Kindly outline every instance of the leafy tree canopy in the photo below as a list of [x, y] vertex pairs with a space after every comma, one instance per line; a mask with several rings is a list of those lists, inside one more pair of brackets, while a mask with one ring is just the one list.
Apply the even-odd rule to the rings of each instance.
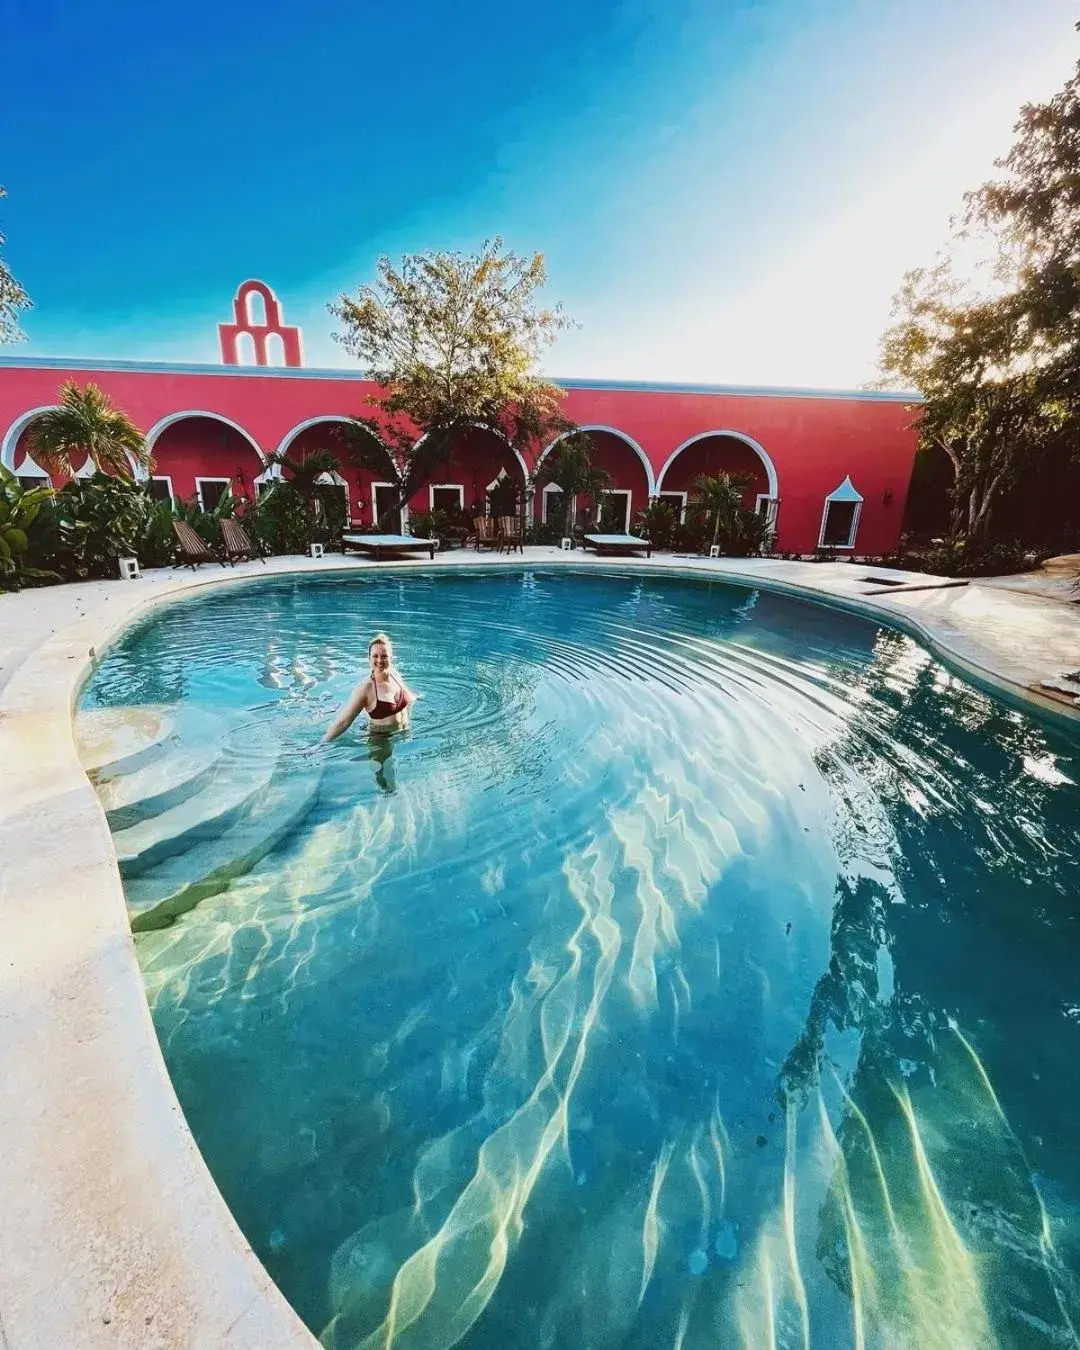
[[[982, 541], [989, 535], [994, 505], [1050, 447], [1075, 442], [1080, 423], [1080, 65], [1063, 89], [1046, 103], [1025, 105], [1016, 124], [1014, 146], [996, 165], [1000, 175], [965, 196], [965, 208], [949, 250], [931, 266], [908, 272], [894, 301], [893, 322], [882, 339], [882, 383], [916, 388], [925, 401], [918, 414], [921, 447], [938, 446], [948, 457], [954, 473], [954, 529]], [[992, 254], [994, 266], [961, 278], [957, 260], [975, 244]]]
[[372, 416], [360, 419], [364, 426], [342, 430], [352, 458], [380, 476], [388, 472], [398, 491], [398, 507], [424, 485], [451, 455], [457, 437], [470, 427], [486, 427], [518, 450], [568, 427], [560, 412], [563, 391], [535, 373], [541, 354], [570, 322], [561, 307], [542, 308], [537, 295], [546, 281], [542, 254], [527, 258], [505, 250], [501, 238], [483, 243], [478, 253], [434, 252], [406, 255], [399, 267], [382, 257], [376, 282], [328, 306], [342, 328], [334, 337], [363, 364], [381, 390], [371, 398]]
[[[31, 302], [28, 295], [12, 274], [0, 255], [0, 343], [19, 341], [23, 336], [18, 327], [18, 312], [30, 308]], [[0, 249], [6, 241], [4, 235], [0, 232]], [[6, 197], [6, 191], [0, 186], [0, 199]]]

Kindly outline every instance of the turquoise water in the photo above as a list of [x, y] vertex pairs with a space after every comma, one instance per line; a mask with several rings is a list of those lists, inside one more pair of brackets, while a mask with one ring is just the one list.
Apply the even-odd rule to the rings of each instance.
[[[82, 707], [161, 709], [168, 735], [99, 777], [122, 860], [153, 1017], [184, 1112], [225, 1199], [273, 1278], [326, 1347], [832, 1347], [1077, 1345], [1080, 1177], [1075, 1108], [1080, 1100], [1080, 756], [1076, 739], [976, 691], [906, 637], [837, 611], [720, 583], [526, 570], [446, 577], [411, 573], [259, 584], [175, 606], [134, 630], [102, 661]], [[358, 728], [331, 747], [311, 749], [365, 666], [366, 641], [379, 628], [391, 633], [405, 679], [424, 694], [409, 732], [380, 740]]]

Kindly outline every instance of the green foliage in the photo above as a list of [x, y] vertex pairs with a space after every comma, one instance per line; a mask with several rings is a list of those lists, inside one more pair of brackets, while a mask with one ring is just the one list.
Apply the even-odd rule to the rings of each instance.
[[412, 534], [421, 538], [439, 538], [444, 549], [455, 544], [460, 545], [472, 531], [472, 521], [470, 516], [462, 510], [450, 511], [438, 509], [428, 512], [411, 512], [409, 522]]
[[1025, 105], [1016, 124], [1016, 140], [1008, 155], [996, 163], [1001, 176], [968, 194], [961, 239], [968, 251], [979, 242], [995, 262], [991, 282], [978, 290], [976, 280], [960, 281], [950, 255], [908, 274], [894, 302], [894, 321], [882, 341], [882, 382], [916, 387], [925, 400], [917, 415], [921, 448], [937, 447], [947, 456], [952, 470], [953, 532], [981, 548], [993, 535], [995, 508], [1049, 452], [1064, 449], [1075, 456], [1080, 428], [1080, 183], [1077, 144], [1080, 133], [1080, 65], [1060, 92], [1045, 104]]
[[497, 480], [495, 485], [487, 496], [486, 502], [482, 500], [476, 504], [474, 514], [483, 514], [486, 503], [490, 503], [490, 514], [497, 516], [509, 516], [523, 513], [525, 492], [526, 486], [516, 479], [508, 476]]
[[[284, 480], [303, 502], [307, 521], [304, 541], [300, 548], [289, 548], [288, 552], [305, 552], [312, 541], [325, 543], [340, 538], [347, 509], [347, 497], [338, 483], [319, 481], [340, 475], [340, 457], [331, 449], [317, 449], [295, 457], [285, 454], [275, 454], [268, 457], [268, 464], [279, 466], [288, 477]], [[295, 543], [296, 531], [295, 522], [289, 525], [287, 532], [290, 541]], [[290, 518], [295, 512], [295, 504], [289, 504]]]
[[203, 508], [197, 497], [177, 500], [172, 510], [173, 515], [191, 526], [205, 542], [217, 546], [221, 540], [220, 520], [235, 517], [237, 513], [237, 502], [229, 491], [222, 493], [217, 504], [209, 512]]
[[1020, 539], [998, 541], [988, 544], [958, 534], [903, 559], [906, 565], [935, 575], [958, 577], [1010, 575], [1032, 570], [1040, 565], [1050, 553], [1047, 548], [1034, 548]]
[[[18, 311], [29, 309], [32, 302], [0, 256], [0, 343], [19, 341], [24, 337], [18, 327]], [[5, 236], [0, 232], [0, 248], [6, 243]], [[3, 187], [0, 187], [0, 200], [7, 195]]]
[[542, 255], [525, 258], [505, 250], [499, 238], [484, 243], [478, 253], [434, 252], [406, 255], [399, 268], [383, 256], [375, 285], [362, 285], [354, 298], [344, 295], [328, 309], [343, 327], [335, 336], [382, 387], [369, 401], [374, 414], [343, 430], [351, 460], [397, 486], [396, 498], [385, 510], [381, 524], [430, 481], [452, 455], [457, 439], [475, 426], [489, 429], [518, 451], [568, 428], [560, 412], [563, 391], [535, 373], [541, 354], [569, 322], [560, 307], [540, 308], [536, 295], [546, 281]]
[[560, 502], [549, 504], [549, 513], [554, 506], [563, 535], [572, 529], [577, 499], [582, 496], [587, 499], [587, 510], [595, 509], [602, 499], [603, 493], [612, 486], [612, 480], [606, 470], [594, 464], [592, 445], [586, 434], [575, 434], [562, 439], [544, 460], [537, 475], [538, 485], [555, 484], [561, 489]]
[[249, 508], [244, 518], [244, 525], [252, 539], [266, 554], [286, 554], [307, 553], [312, 536], [312, 521], [307, 500], [302, 491], [287, 480], [279, 480], [263, 493], [258, 502]]
[[130, 480], [135, 469], [150, 467], [151, 460], [143, 435], [125, 413], [115, 408], [106, 394], [92, 382], [82, 389], [72, 380], [60, 387], [60, 405], [41, 414], [31, 423], [29, 434], [30, 450], [35, 460], [47, 473], [73, 474], [73, 460], [88, 457], [98, 472]]
[[16, 474], [0, 465], [0, 589], [16, 590], [28, 582], [57, 579], [54, 573], [45, 572], [31, 565], [34, 538], [41, 530], [39, 523], [40, 514], [53, 495], [50, 487], [26, 489], [20, 484]]
[[60, 570], [67, 579], [112, 578], [117, 576], [117, 559], [121, 556], [135, 556], [150, 564], [143, 550], [148, 538], [160, 543], [162, 519], [161, 504], [152, 499], [143, 485], [97, 472], [90, 480], [74, 479], [53, 495], [43, 513], [46, 518], [43, 534], [38, 546], [44, 561]]
[[687, 513], [691, 524], [703, 533], [703, 525], [711, 526], [711, 544], [719, 544], [724, 553], [731, 553], [741, 544], [748, 524], [747, 516], [751, 514], [743, 505], [743, 494], [753, 481], [747, 476], [721, 473], [714, 475], [701, 475], [693, 482]]
[[654, 550], [666, 550], [672, 548], [675, 543], [678, 523], [673, 510], [668, 503], [653, 498], [644, 509], [639, 512], [634, 521], [634, 527], [637, 533], [648, 538], [651, 542]]

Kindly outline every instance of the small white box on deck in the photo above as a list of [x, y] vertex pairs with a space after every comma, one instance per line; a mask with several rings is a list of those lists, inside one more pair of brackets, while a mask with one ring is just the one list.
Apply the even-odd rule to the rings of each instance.
[[572, 549], [573, 545], [572, 537], [563, 537], [561, 540], [560, 546], [563, 551], [568, 551]]
[[310, 554], [313, 559], [318, 559], [324, 557], [324, 545], [321, 543], [311, 543], [310, 548]]
[[710, 546], [709, 555], [710, 558], [718, 558], [720, 555], [720, 549], [719, 545], [714, 544]]
[[133, 580], [139, 579], [141, 574], [139, 564], [137, 558], [131, 557], [119, 557], [118, 561], [119, 575], [121, 579]]

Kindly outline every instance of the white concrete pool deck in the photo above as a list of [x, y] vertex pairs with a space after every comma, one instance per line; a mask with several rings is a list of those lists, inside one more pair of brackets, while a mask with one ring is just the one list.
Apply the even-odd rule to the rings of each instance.
[[[123, 893], [105, 815], [76, 755], [70, 714], [80, 683], [105, 645], [135, 617], [172, 596], [267, 575], [432, 568], [428, 559], [388, 564], [337, 556], [317, 560], [285, 558], [228, 569], [207, 565], [196, 574], [160, 569], [135, 582], [92, 582], [0, 596], [0, 1111], [0, 1350], [94, 1350], [101, 1347], [273, 1350], [317, 1346], [255, 1257], [229, 1214], [187, 1130], [155, 1039], [128, 926]], [[680, 571], [756, 584], [862, 610], [915, 633], [940, 655], [1003, 691], [1075, 719], [1080, 713], [1033, 691], [1040, 681], [1080, 667], [1080, 605], [1000, 584], [942, 585], [940, 579], [840, 563], [684, 559], [670, 555], [626, 561], [531, 547], [523, 557], [455, 552], [440, 557], [435, 568], [574, 565], [638, 573]], [[874, 586], [875, 574], [920, 589]]]

